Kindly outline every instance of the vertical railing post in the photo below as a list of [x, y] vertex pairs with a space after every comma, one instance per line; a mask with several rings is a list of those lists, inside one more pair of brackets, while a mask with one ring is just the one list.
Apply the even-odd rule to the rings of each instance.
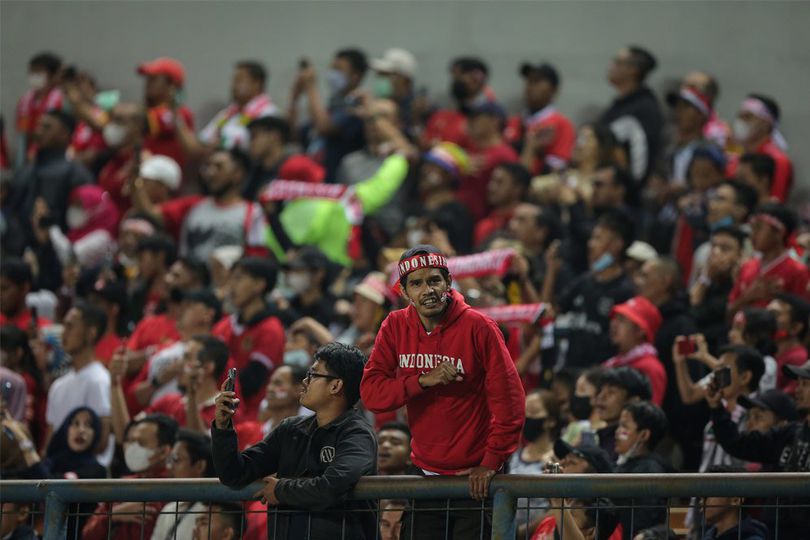
[[65, 539], [67, 534], [67, 519], [66, 515], [67, 509], [67, 505], [54, 491], [49, 491], [46, 497], [45, 503], [44, 524], [44, 533], [43, 540], [58, 540]]
[[511, 493], [504, 489], [497, 489], [494, 495], [493, 502], [492, 529], [492, 540], [514, 540], [516, 536], [516, 523], [515, 519], [516, 509], [516, 499]]

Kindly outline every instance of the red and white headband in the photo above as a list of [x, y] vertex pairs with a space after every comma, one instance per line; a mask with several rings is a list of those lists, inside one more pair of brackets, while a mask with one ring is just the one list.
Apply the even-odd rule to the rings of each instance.
[[760, 213], [752, 216], [750, 220], [752, 223], [757, 222], [763, 222], [775, 228], [780, 231], [784, 232], [786, 228], [785, 224], [773, 216], [769, 214]]
[[400, 279], [417, 270], [428, 268], [434, 268], [448, 270], [447, 259], [444, 255], [432, 253], [428, 254], [424, 254], [416, 255], [401, 261], [398, 264], [399, 275]]
[[786, 151], [788, 147], [786, 139], [779, 129], [779, 123], [763, 101], [754, 97], [748, 97], [741, 102], [740, 111], [749, 113], [771, 124], [772, 128], [772, 138], [775, 144], [781, 149]]
[[710, 116], [711, 110], [711, 106], [707, 98], [693, 88], [686, 86], [682, 86], [679, 91], [679, 97], [683, 100], [689, 103], [698, 109], [703, 114], [706, 116]]

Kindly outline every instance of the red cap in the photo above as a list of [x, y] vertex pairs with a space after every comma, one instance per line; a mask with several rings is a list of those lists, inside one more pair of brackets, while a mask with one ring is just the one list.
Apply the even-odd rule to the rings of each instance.
[[643, 296], [637, 296], [624, 303], [614, 307], [611, 311], [611, 318], [618, 314], [622, 315], [631, 321], [644, 331], [649, 342], [653, 342], [656, 334], [662, 322], [662, 318], [658, 308]]
[[312, 183], [322, 183], [325, 177], [325, 171], [322, 166], [305, 156], [294, 155], [287, 158], [278, 171], [278, 178], [282, 178], [290, 180], [294, 180]]
[[163, 75], [169, 78], [176, 86], [183, 87], [185, 76], [185, 71], [183, 66], [179, 61], [172, 58], [165, 57], [161, 57], [149, 62], [143, 63], [138, 66], [137, 73], [141, 75]]

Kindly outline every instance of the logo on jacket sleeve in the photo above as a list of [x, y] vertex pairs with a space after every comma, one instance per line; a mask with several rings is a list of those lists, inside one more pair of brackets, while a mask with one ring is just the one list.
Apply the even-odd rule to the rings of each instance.
[[323, 463], [331, 463], [334, 459], [336, 451], [334, 447], [330, 446], [326, 446], [321, 448], [320, 455], [320, 461]]

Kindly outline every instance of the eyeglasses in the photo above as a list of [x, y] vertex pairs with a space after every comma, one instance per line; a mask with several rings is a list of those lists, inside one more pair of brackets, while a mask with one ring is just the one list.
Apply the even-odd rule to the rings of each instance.
[[320, 378], [336, 380], [341, 378], [336, 376], [331, 375], [318, 373], [313, 371], [310, 368], [307, 372], [305, 379], [308, 383], [313, 379]]

